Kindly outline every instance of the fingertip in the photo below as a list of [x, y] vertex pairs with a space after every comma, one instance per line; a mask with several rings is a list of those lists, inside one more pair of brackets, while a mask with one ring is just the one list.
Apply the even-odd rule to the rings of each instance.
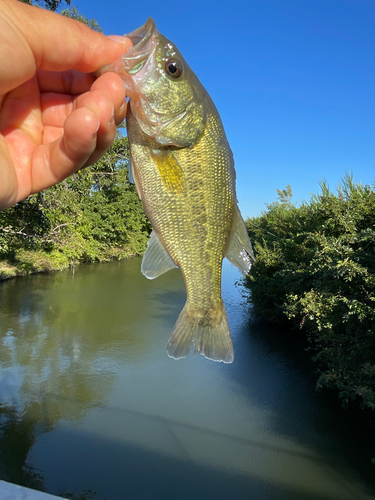
[[127, 102], [126, 95], [124, 95], [124, 99], [115, 113], [115, 116], [116, 124], [119, 124], [123, 122], [126, 116], [127, 110]]
[[95, 149], [97, 140], [98, 131], [100, 127], [100, 119], [91, 109], [81, 107], [77, 109], [70, 115], [67, 118], [64, 125], [64, 144], [67, 155], [72, 162], [76, 162], [79, 164], [87, 159]]
[[91, 91], [98, 90], [105, 93], [114, 106], [114, 116], [117, 124], [118, 123], [122, 122], [125, 116], [126, 112], [126, 96], [125, 87], [121, 78], [117, 74], [109, 72], [110, 73], [105, 73], [97, 79], [91, 87]]

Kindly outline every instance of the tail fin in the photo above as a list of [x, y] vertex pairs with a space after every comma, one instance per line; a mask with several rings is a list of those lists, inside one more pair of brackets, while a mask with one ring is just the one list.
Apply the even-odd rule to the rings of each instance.
[[189, 309], [188, 301], [181, 312], [173, 330], [167, 346], [167, 352], [169, 356], [175, 359], [179, 359], [187, 356], [190, 350], [192, 341], [194, 342], [194, 354], [200, 353], [207, 358], [216, 361], [221, 361], [225, 363], [232, 363], [234, 358], [233, 347], [227, 318], [223, 302], [215, 315], [215, 321], [202, 318], [202, 315], [194, 315]]

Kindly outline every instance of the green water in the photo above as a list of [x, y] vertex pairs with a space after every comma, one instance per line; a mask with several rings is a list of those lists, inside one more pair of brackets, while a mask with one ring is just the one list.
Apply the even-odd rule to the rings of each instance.
[[357, 500], [375, 499], [375, 467], [370, 464], [366, 433], [355, 429], [355, 418], [342, 411], [329, 395], [313, 392], [314, 383], [303, 348], [282, 332], [251, 321], [251, 312], [235, 282], [241, 275], [228, 263], [224, 266], [223, 295], [234, 340], [235, 362], [231, 365], [211, 362], [200, 356], [177, 361], [168, 358], [165, 349], [171, 330], [185, 299], [184, 285], [178, 269], [149, 282], [140, 273], [140, 258], [116, 263], [85, 266], [52, 275], [38, 275], [0, 283], [0, 478], [74, 499], [116, 500], [137, 499]]

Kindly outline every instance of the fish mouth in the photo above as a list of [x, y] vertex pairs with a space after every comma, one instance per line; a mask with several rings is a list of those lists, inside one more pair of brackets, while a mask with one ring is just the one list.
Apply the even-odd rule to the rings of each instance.
[[153, 48], [153, 35], [156, 31], [155, 23], [150, 16], [144, 25], [130, 33], [125, 35], [133, 43], [133, 47], [128, 50], [122, 57], [123, 66], [125, 71], [130, 75], [137, 73], [143, 66], [147, 59], [148, 59]]
[[138, 99], [141, 97], [137, 87], [142, 80], [144, 76], [150, 69], [153, 63], [153, 56], [156, 50], [158, 41], [158, 32], [153, 19], [149, 18], [143, 26], [124, 36], [130, 39], [133, 45], [127, 52], [116, 61], [100, 68], [95, 73], [97, 77], [107, 72], [116, 72], [123, 80], [127, 95], [131, 98]]
[[140, 94], [138, 88], [144, 77], [151, 69], [154, 64], [154, 54], [156, 50], [158, 41], [158, 32], [153, 19], [149, 18], [144, 25], [125, 36], [130, 39], [133, 45], [121, 58], [121, 71], [120, 76], [122, 77], [128, 96], [131, 98], [140, 99]]

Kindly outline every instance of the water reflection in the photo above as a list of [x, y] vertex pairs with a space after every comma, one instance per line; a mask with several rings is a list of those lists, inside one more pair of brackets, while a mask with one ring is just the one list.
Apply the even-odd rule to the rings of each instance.
[[[263, 500], [346, 500], [375, 498], [368, 478], [360, 476], [360, 468], [350, 463], [349, 456], [358, 461], [362, 453], [325, 421], [336, 418], [320, 396], [311, 392], [312, 382], [287, 348], [282, 348], [271, 333], [248, 322], [247, 305], [233, 284], [238, 275], [232, 267], [226, 266], [223, 285], [224, 296], [233, 333], [236, 358], [233, 365], [214, 364], [200, 357], [174, 361], [167, 357], [165, 349], [170, 332], [185, 300], [183, 281], [178, 271], [172, 271], [154, 281], [147, 281], [140, 274], [140, 259], [125, 262], [77, 268], [74, 276], [68, 272], [9, 281], [0, 285], [0, 375], [0, 395], [2, 403], [0, 418], [0, 468], [5, 479], [66, 496], [112, 500], [170, 498], [227, 498]], [[341, 429], [348, 433], [350, 426]]]

